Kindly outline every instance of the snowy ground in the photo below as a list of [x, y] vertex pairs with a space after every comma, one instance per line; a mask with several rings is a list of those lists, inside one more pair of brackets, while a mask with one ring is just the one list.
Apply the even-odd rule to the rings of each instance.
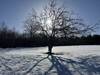
[[54, 47], [53, 49], [54, 55], [48, 55], [44, 53], [47, 52], [47, 47], [28, 48], [23, 48], [9, 49], [11, 48], [5, 49], [1, 49], [0, 47], [0, 75], [100, 75], [100, 46], [60, 46], [58, 47]]

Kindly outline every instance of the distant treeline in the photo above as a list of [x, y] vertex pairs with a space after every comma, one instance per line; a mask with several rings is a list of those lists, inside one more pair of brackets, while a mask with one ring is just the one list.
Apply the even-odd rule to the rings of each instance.
[[[0, 47], [5, 48], [10, 47], [8, 48], [13, 47], [32, 47], [43, 46], [47, 46], [48, 42], [47, 43], [47, 39], [44, 35], [40, 34], [39, 35], [35, 34], [31, 35], [24, 33], [19, 33], [17, 32], [13, 29], [9, 29], [5, 26], [1, 26], [0, 29]], [[100, 45], [100, 35], [89, 35], [87, 36], [76, 37], [66, 38], [61, 38], [63, 37], [58, 38], [58, 36], [56, 39], [55, 37], [53, 41], [52, 41], [55, 46], [62, 45]]]

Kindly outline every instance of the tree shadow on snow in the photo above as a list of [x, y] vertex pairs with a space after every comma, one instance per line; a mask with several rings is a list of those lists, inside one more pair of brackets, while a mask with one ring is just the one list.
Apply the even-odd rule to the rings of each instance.
[[48, 55], [48, 56], [43, 58], [40, 60], [29, 69], [28, 69], [24, 75], [26, 75], [32, 71], [41, 61], [44, 61], [45, 63], [45, 59], [48, 59], [52, 64], [48, 69], [48, 70], [44, 72], [45, 73], [40, 75], [50, 75], [50, 72], [51, 74], [52, 75], [52, 71], [55, 67], [57, 75], [100, 75], [100, 56], [93, 56], [79, 57], [75, 59], [71, 59], [65, 58], [55, 55], [51, 54], [53, 55]]
[[[48, 75], [49, 71], [50, 71], [54, 68], [56, 68], [56, 70], [58, 74], [59, 75], [72, 75], [72, 74], [66, 65], [66, 68], [65, 66], [61, 61], [61, 60], [57, 58], [59, 57], [52, 55], [50, 55], [48, 58], [48, 59], [52, 64], [52, 66], [46, 71], [44, 75]], [[50, 59], [50, 57], [51, 57], [51, 58]]]
[[39, 63], [48, 58], [48, 56], [41, 59], [42, 60], [37, 61], [37, 63], [32, 65], [24, 74], [25, 75], [26, 75], [32, 71]]

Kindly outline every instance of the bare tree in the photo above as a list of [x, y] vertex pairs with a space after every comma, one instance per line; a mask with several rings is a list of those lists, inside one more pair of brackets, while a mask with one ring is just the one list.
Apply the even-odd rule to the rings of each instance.
[[78, 19], [74, 16], [68, 11], [65, 9], [67, 8], [61, 7], [58, 5], [57, 6], [56, 0], [50, 0], [48, 4], [44, 7], [46, 8], [43, 8], [43, 10], [38, 16], [35, 12], [35, 15], [34, 12], [30, 18], [26, 20], [26, 31], [32, 32], [32, 34], [31, 35], [35, 33], [39, 34], [41, 33], [45, 35], [46, 38], [47, 36], [48, 46], [48, 53], [51, 54], [52, 54], [52, 47], [55, 45], [53, 45], [55, 37], [65, 37], [65, 38], [74, 36], [78, 36], [86, 34], [91, 32], [92, 30], [93, 32], [94, 26], [84, 24], [81, 19]]
[[[39, 21], [37, 17], [36, 11], [34, 9], [32, 10], [32, 15], [29, 16], [25, 22], [25, 32], [30, 34], [29, 35], [30, 37], [33, 37], [33, 35], [38, 31], [38, 29], [40, 26], [39, 26]], [[39, 26], [39, 27], [38, 26]]]

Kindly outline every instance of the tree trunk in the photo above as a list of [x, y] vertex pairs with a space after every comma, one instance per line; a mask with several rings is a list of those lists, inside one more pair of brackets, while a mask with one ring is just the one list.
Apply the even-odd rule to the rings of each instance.
[[52, 54], [52, 50], [53, 46], [52, 45], [48, 45], [48, 54]]
[[54, 43], [54, 39], [51, 35], [48, 39], [48, 54], [53, 54], [52, 51], [53, 45], [54, 47], [53, 41]]

